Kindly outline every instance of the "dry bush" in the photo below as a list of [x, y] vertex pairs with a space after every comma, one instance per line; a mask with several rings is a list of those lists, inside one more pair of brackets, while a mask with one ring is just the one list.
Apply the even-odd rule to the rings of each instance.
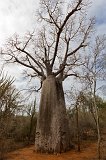
[[[16, 126], [14, 130], [14, 138], [16, 142], [23, 142], [24, 144], [28, 144], [29, 142], [28, 143], [29, 138], [28, 140], [30, 129], [30, 117], [28, 116], [16, 116], [15, 118], [15, 122]], [[35, 136], [36, 122], [36, 116], [33, 120], [31, 136], [31, 139], [34, 143]]]
[[[90, 140], [95, 140], [97, 137], [96, 129], [96, 125], [94, 120], [92, 116], [89, 112], [86, 112], [82, 113], [84, 112], [79, 112], [79, 127], [80, 139], [85, 140], [89, 139]], [[70, 131], [70, 135], [73, 141], [76, 142], [77, 140], [77, 130], [76, 117], [76, 113], [72, 113], [74, 114], [69, 117]]]
[[[21, 97], [18, 90], [17, 92], [17, 90], [13, 84], [13, 79], [9, 78], [8, 77], [3, 75], [1, 71], [0, 76], [0, 160], [4, 159], [7, 152], [26, 145], [27, 143], [28, 145], [28, 138], [30, 127], [30, 117], [28, 116], [21, 116], [21, 113], [23, 107], [22, 100], [22, 95]], [[36, 126], [35, 119], [36, 119], [34, 116], [33, 122], [32, 120], [33, 125], [31, 132], [31, 136], [35, 134], [35, 128], [34, 126]], [[17, 114], [17, 112], [20, 116], [16, 116]], [[32, 139], [34, 139], [33, 137]]]

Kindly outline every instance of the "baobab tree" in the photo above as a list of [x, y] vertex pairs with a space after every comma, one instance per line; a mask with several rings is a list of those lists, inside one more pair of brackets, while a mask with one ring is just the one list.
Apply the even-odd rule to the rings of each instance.
[[57, 153], [64, 152], [70, 149], [72, 145], [71, 144], [68, 123], [66, 112], [65, 101], [63, 87], [63, 81], [65, 81], [67, 77], [72, 76], [77, 76], [75, 70], [75, 66], [79, 65], [80, 51], [83, 52], [83, 48], [85, 48], [88, 44], [91, 32], [92, 32], [94, 23], [94, 19], [87, 19], [86, 17], [87, 13], [86, 10], [88, 6], [88, 0], [72, 0], [68, 5], [66, 0], [40, 0], [40, 8], [38, 12], [38, 18], [39, 28], [36, 35], [35, 32], [26, 34], [23, 41], [19, 36], [16, 35], [7, 42], [5, 49], [1, 51], [5, 56], [7, 62], [17, 63], [27, 68], [26, 73], [28, 76], [35, 77], [39, 77], [41, 81], [41, 87], [42, 89], [40, 103], [39, 114], [37, 122], [36, 134], [35, 143], [36, 150], [40, 152]]

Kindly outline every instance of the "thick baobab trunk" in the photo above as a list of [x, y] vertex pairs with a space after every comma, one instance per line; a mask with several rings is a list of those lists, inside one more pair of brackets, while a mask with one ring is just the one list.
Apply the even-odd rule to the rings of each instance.
[[40, 152], [55, 153], [59, 153], [64, 152], [70, 149], [71, 147], [70, 142], [70, 138], [68, 122], [66, 114], [65, 102], [64, 98], [64, 94], [62, 86], [62, 82], [61, 84], [55, 77], [51, 75], [46, 78], [43, 83], [42, 90], [40, 106], [39, 114], [38, 118], [36, 131], [35, 146], [36, 151]]

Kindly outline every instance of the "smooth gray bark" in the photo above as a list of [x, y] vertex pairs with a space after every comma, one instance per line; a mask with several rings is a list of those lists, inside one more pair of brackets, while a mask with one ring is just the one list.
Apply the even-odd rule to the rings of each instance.
[[37, 122], [36, 134], [35, 143], [35, 147], [36, 151], [40, 152], [55, 153], [59, 153], [64, 152], [70, 150], [71, 147], [70, 140], [69, 128], [68, 121], [66, 113], [65, 102], [63, 88], [61, 83], [52, 75], [51, 75], [46, 78], [43, 83], [41, 97], [39, 114]]

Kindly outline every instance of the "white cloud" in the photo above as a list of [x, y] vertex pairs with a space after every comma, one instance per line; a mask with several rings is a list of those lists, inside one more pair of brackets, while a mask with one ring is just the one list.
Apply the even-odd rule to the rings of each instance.
[[[34, 29], [37, 24], [36, 23], [35, 11], [38, 6], [38, 4], [39, 0], [1, 0], [0, 3], [0, 46], [2, 46], [2, 45], [8, 37], [12, 35], [16, 32], [19, 34], [26, 34], [24, 33], [28, 30]], [[106, 32], [106, 13], [105, 15], [106, 7], [106, 0], [93, 0], [92, 6], [89, 10], [89, 15], [92, 16], [96, 16], [97, 21], [96, 25], [97, 29], [97, 31], [100, 35], [102, 32], [102, 34]], [[25, 85], [24, 81], [19, 81], [23, 79], [19, 78], [21, 77], [21, 73], [22, 69], [20, 66], [7, 66], [6, 69], [9, 73], [17, 79], [15, 83], [20, 88]]]
[[[22, 34], [24, 35], [27, 31], [35, 28], [36, 20], [35, 13], [36, 15], [35, 11], [38, 6], [38, 4], [39, 0], [3, 0], [4, 1], [0, 1], [0, 48], [5, 43], [6, 39], [7, 39], [15, 33]], [[16, 79], [15, 83], [17, 87], [21, 89], [25, 87], [25, 81], [24, 81], [21, 79], [22, 75], [21, 76], [22, 71], [22, 67], [20, 66], [14, 65], [7, 65], [5, 68], [5, 74], [7, 71], [9, 76], [10, 75]], [[2, 65], [2, 61], [0, 61], [0, 65]]]
[[38, 1], [32, 0], [2, 0], [4, 1], [0, 1], [0, 21], [1, 19], [0, 28], [0, 45], [1, 45], [5, 42], [6, 38], [12, 35], [16, 32], [20, 34], [24, 34], [26, 31], [31, 29], [34, 28], [36, 21], [35, 15], [35, 11], [38, 6]]
[[93, 0], [92, 3], [92, 5], [90, 9], [89, 10], [89, 15], [91, 16], [95, 16], [96, 18], [96, 24], [97, 34], [106, 34], [106, 0]]

